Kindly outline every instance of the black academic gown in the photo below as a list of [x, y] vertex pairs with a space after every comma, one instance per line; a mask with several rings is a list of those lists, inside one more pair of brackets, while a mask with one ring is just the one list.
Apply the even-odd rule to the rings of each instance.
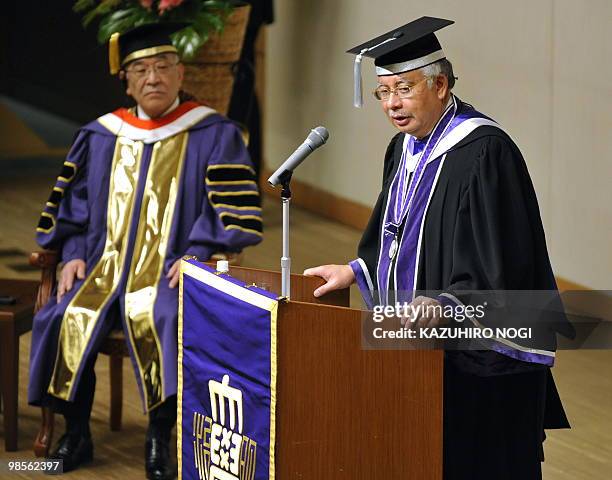
[[[454, 292], [464, 290], [555, 290], [556, 286], [548, 255], [536, 196], [524, 161], [518, 148], [500, 128], [481, 125], [448, 152], [425, 219], [417, 280], [417, 290]], [[547, 366], [517, 360], [493, 351], [446, 351], [444, 381], [444, 479], [528, 480], [541, 478], [540, 462], [543, 458], [544, 428], [569, 428], [550, 370]], [[381, 226], [389, 189], [400, 162], [404, 135], [398, 134], [390, 142], [385, 157], [382, 189], [357, 251], [370, 272], [376, 272]], [[373, 274], [374, 290], [378, 288]], [[472, 108], [460, 103], [460, 108]]]

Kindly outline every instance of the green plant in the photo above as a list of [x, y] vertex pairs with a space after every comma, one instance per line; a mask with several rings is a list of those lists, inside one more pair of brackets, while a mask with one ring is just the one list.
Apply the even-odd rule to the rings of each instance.
[[123, 33], [137, 26], [152, 23], [184, 23], [189, 25], [172, 35], [172, 40], [182, 58], [190, 60], [213, 33], [220, 33], [223, 29], [227, 18], [233, 9], [232, 0], [77, 0], [73, 7], [74, 11], [83, 14], [83, 25], [86, 27], [99, 18], [98, 35], [98, 40], [101, 44], [106, 42], [114, 32]]

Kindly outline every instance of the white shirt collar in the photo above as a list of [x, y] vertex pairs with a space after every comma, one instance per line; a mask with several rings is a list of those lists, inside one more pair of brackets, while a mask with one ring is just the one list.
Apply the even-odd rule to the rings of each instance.
[[[177, 97], [170, 107], [162, 114], [163, 117], [178, 107], [180, 102], [179, 103], [179, 98]], [[137, 107], [137, 115], [139, 119], [146, 120], [150, 120], [150, 117], [143, 111], [139, 105]]]

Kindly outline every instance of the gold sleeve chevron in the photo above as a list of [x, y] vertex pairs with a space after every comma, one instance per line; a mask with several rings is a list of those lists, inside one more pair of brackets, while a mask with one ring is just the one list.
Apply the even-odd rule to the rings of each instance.
[[219, 164], [209, 166], [207, 169], [205, 182], [207, 186], [218, 186], [249, 185], [256, 186], [256, 179], [255, 172], [251, 166], [242, 164]]
[[263, 236], [263, 225], [261, 217], [258, 215], [241, 215], [229, 212], [222, 212], [219, 216], [226, 230], [236, 229], [247, 233], [251, 233], [259, 236]]
[[36, 232], [48, 234], [54, 230], [56, 223], [56, 218], [60, 203], [64, 195], [65, 190], [74, 179], [76, 175], [78, 168], [76, 164], [66, 160], [63, 164], [60, 174], [57, 178], [56, 184], [53, 188], [51, 193], [45, 205], [45, 209], [41, 214]]
[[208, 193], [209, 202], [213, 208], [225, 208], [240, 211], [261, 211], [260, 203], [260, 199], [258, 191], [254, 190], [224, 191], [215, 191], [213, 190]]
[[249, 164], [216, 164], [207, 166], [205, 179], [208, 201], [217, 213], [225, 231], [235, 230], [261, 237], [263, 230], [261, 215], [261, 203], [255, 171]]

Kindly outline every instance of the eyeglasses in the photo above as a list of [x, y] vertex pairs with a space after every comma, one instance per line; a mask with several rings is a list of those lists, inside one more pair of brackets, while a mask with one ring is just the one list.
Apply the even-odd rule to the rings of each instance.
[[142, 64], [136, 65], [125, 70], [132, 75], [137, 79], [141, 79], [147, 77], [150, 73], [151, 69], [158, 75], [163, 77], [168, 75], [171, 71], [179, 62], [174, 63], [167, 61], [159, 61], [147, 66]]
[[413, 98], [415, 94], [415, 87], [421, 83], [429, 79], [431, 77], [426, 77], [413, 85], [401, 84], [395, 88], [391, 88], [386, 86], [381, 85], [376, 88], [373, 92], [374, 97], [378, 100], [386, 101], [390, 98], [391, 94], [397, 95], [400, 99], [404, 99]]

